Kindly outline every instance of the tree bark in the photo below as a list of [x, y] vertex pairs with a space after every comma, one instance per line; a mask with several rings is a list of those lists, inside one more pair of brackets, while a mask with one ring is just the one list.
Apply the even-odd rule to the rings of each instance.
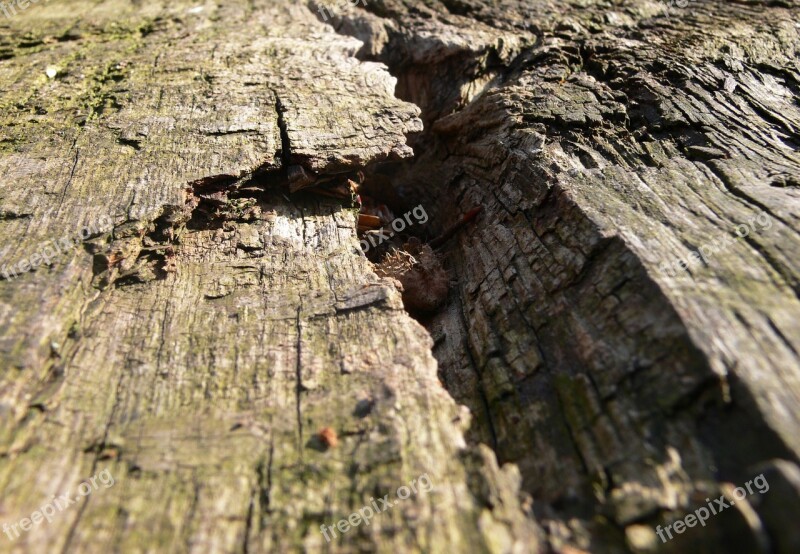
[[[4, 551], [123, 552], [415, 551], [440, 552], [798, 551], [800, 505], [800, 264], [800, 65], [800, 8], [790, 2], [691, 2], [684, 8], [651, 1], [575, 3], [461, 0], [340, 2], [334, 5], [258, 0], [214, 4], [61, 1], [22, 8], [2, 23], [0, 58], [0, 233], [5, 237], [0, 282], [0, 478], [2, 523], [15, 524], [64, 493], [77, 500], [51, 518], [3, 536]], [[405, 231], [425, 243], [478, 207], [482, 210], [436, 252], [452, 282], [446, 302], [436, 313], [408, 315], [397, 280], [382, 278], [358, 246], [358, 202], [319, 195], [320, 187], [362, 180], [362, 194], [400, 214], [422, 204], [431, 220]], [[762, 474], [770, 486], [665, 542], [657, 531]], [[115, 483], [76, 497], [80, 483], [107, 470]], [[369, 505], [378, 513], [348, 530], [336, 524]], [[398, 488], [430, 482], [401, 500]], [[386, 494], [394, 506], [377, 510]]]

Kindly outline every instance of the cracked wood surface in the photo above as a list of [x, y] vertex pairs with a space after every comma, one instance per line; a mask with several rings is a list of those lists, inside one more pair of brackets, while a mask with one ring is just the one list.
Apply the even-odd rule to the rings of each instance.
[[[334, 26], [365, 41], [362, 55], [386, 62], [399, 79], [398, 95], [421, 106], [429, 132], [413, 146], [422, 155], [394, 178], [409, 205], [424, 197], [442, 228], [478, 204], [484, 217], [451, 248], [449, 261], [460, 285], [445, 311], [428, 323], [444, 382], [456, 398], [477, 413], [474, 439], [493, 444], [500, 460], [517, 463], [552, 545], [575, 544], [592, 550], [741, 551], [795, 551], [799, 536], [760, 497], [663, 546], [652, 531], [689, 512], [729, 483], [742, 484], [767, 467], [797, 475], [800, 455], [800, 304], [798, 300], [800, 135], [799, 68], [800, 32], [797, 4], [691, 2], [682, 10], [656, 2], [481, 2], [476, 0], [427, 2], [383, 0], [339, 16]], [[661, 269], [716, 241], [725, 247], [685, 270]], [[797, 486], [782, 478], [779, 487], [786, 511], [800, 516]], [[760, 220], [745, 239], [736, 239], [737, 225]]]
[[[404, 312], [398, 291], [378, 279], [358, 249], [353, 209], [269, 190], [293, 164], [314, 175], [357, 169], [371, 162], [410, 156], [405, 134], [421, 130], [417, 107], [393, 98], [389, 86], [364, 87], [365, 76], [377, 68], [352, 58], [361, 43], [335, 33], [300, 4], [285, 2], [168, 3], [58, 2], [33, 8], [4, 23], [0, 76], [3, 263], [16, 263], [49, 239], [70, 236], [106, 215], [113, 219], [114, 231], [97, 233], [54, 262], [0, 281], [2, 390], [1, 505], [2, 521], [15, 524], [55, 496], [75, 491], [81, 481], [107, 468], [116, 481], [11, 542], [4, 536], [1, 551], [132, 552], [136, 551], [261, 552], [292, 550], [537, 550], [539, 532], [518, 495], [519, 479], [514, 467], [500, 469], [488, 449], [467, 449], [462, 436], [470, 418], [438, 383], [429, 335]], [[425, 473], [435, 489], [404, 501], [327, 545], [320, 530]], [[339, 447], [325, 451], [313, 437], [322, 427], [332, 427], [339, 435]]]
[[[3, 521], [14, 522], [107, 466], [118, 481], [11, 545], [18, 549], [264, 551], [276, 550], [569, 551], [570, 545], [595, 551], [796, 551], [800, 497], [798, 272], [798, 7], [790, 2], [692, 2], [683, 10], [659, 2], [373, 1], [329, 20], [338, 35], [317, 19], [319, 7], [282, 2], [181, 3], [64, 2], [35, 7], [7, 22], [1, 45], [0, 228], [7, 238], [1, 263], [19, 261], [43, 240], [70, 235], [108, 213], [116, 226], [46, 267], [0, 282]], [[425, 322], [432, 338], [405, 314], [391, 281], [379, 281], [358, 251], [353, 209], [305, 196], [284, 197], [285, 177], [300, 165], [311, 178], [348, 172], [385, 160], [398, 210], [423, 202], [441, 230], [478, 204], [484, 209], [476, 224], [449, 244], [447, 264], [458, 283], [445, 310]], [[763, 471], [772, 488], [663, 546], [652, 531]], [[326, 546], [318, 526], [332, 523], [427, 471], [437, 491], [404, 502]], [[734, 236], [735, 227], [764, 211], [772, 223], [685, 271], [659, 271], [704, 245]], [[322, 452], [313, 435], [324, 426], [337, 430], [340, 447]], [[386, 62], [398, 82], [394, 99], [392, 77], [355, 57]], [[473, 411], [472, 421], [440, 386], [431, 348], [447, 391]]]

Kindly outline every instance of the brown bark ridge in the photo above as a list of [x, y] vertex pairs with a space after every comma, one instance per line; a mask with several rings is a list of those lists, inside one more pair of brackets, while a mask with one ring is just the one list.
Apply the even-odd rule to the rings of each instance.
[[[106, 469], [115, 479], [26, 530], [0, 537], [1, 551], [124, 552], [414, 551], [429, 552], [721, 551], [796, 552], [800, 498], [799, 233], [800, 9], [792, 2], [691, 2], [682, 8], [658, 2], [386, 1], [308, 5], [284, 0], [215, 3], [62, 1], [21, 8], [0, 23], [0, 227], [4, 239], [0, 288], [0, 523], [14, 524]], [[360, 251], [353, 205], [301, 190], [362, 171], [365, 192], [400, 212], [422, 203], [432, 219], [418, 238], [431, 239], [478, 205], [482, 213], [439, 250], [454, 283], [444, 309], [415, 321], [405, 312], [395, 280], [380, 279]], [[771, 485], [663, 544], [655, 532], [761, 473]], [[387, 495], [395, 505], [327, 541], [321, 531]], [[398, 500], [395, 491], [424, 476], [433, 487]]]

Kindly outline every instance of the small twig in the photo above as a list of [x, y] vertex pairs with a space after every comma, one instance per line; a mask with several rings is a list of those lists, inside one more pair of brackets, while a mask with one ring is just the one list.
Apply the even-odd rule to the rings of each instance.
[[482, 209], [480, 206], [470, 210], [458, 221], [440, 235], [428, 242], [429, 246], [434, 249], [440, 247], [456, 234], [463, 226], [475, 219]]

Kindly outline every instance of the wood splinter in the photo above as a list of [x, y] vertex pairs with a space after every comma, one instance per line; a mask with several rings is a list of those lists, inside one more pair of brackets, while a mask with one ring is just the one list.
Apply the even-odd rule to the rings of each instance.
[[336, 448], [338, 445], [338, 438], [337, 434], [333, 428], [329, 427], [325, 427], [318, 432], [317, 436], [322, 444], [327, 448]]

